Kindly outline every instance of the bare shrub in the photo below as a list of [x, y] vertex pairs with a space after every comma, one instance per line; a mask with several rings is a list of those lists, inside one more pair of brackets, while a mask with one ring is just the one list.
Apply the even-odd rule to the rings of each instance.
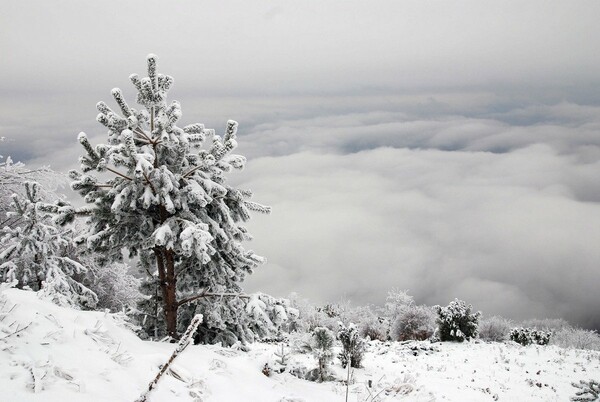
[[551, 340], [551, 344], [566, 348], [582, 349], [593, 350], [600, 350], [600, 336], [596, 331], [592, 331], [579, 328], [569, 327], [565, 327], [554, 332]]
[[436, 326], [436, 315], [432, 308], [425, 306], [409, 305], [397, 312], [396, 318], [392, 324], [391, 335], [392, 340], [400, 341], [411, 340], [424, 340], [430, 338], [434, 333]]
[[413, 296], [408, 295], [407, 291], [396, 289], [392, 289], [388, 294], [386, 298], [385, 307], [385, 314], [389, 319], [393, 323], [402, 311], [407, 308], [415, 305]]
[[493, 316], [483, 319], [480, 323], [478, 329], [480, 339], [487, 341], [498, 342], [502, 342], [508, 339], [510, 331], [514, 326], [511, 320], [498, 316]]
[[375, 318], [363, 321], [360, 325], [360, 333], [362, 337], [367, 338], [367, 337], [372, 340], [386, 341], [388, 338], [389, 327], [389, 323], [386, 319], [379, 317], [375, 317]]
[[363, 338], [369, 337], [370, 339], [383, 341], [387, 340], [388, 329], [389, 325], [386, 319], [379, 316], [376, 308], [371, 306], [364, 306], [352, 307], [348, 304], [346, 304], [344, 310], [340, 315], [340, 321], [345, 325], [349, 325], [350, 323], [354, 323], [358, 329], [359, 335]]
[[520, 326], [527, 328], [531, 328], [543, 331], [554, 332], [561, 329], [570, 327], [570, 324], [565, 320], [561, 318], [556, 319], [548, 318], [542, 319], [531, 319], [523, 321]]
[[311, 304], [309, 300], [302, 297], [296, 293], [292, 293], [288, 297], [291, 307], [298, 311], [298, 315], [290, 328], [290, 332], [305, 332], [312, 333], [317, 327], [325, 327], [333, 331], [337, 331], [337, 325], [339, 318], [334, 313], [333, 305], [328, 305], [323, 307], [319, 307]]

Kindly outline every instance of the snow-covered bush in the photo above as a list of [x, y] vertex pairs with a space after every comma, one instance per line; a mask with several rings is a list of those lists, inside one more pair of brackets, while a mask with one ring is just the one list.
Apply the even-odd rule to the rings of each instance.
[[312, 351], [312, 332], [293, 332], [288, 335], [288, 339], [289, 345], [293, 352], [299, 354], [310, 354]]
[[351, 367], [356, 368], [361, 367], [361, 363], [365, 352], [365, 341], [361, 338], [356, 325], [351, 323], [347, 326], [340, 322], [337, 336], [342, 345], [342, 350], [338, 356], [344, 369], [349, 362]]
[[371, 306], [364, 306], [352, 307], [347, 305], [339, 318], [341, 322], [347, 325], [352, 322], [357, 327], [360, 337], [383, 341], [387, 340], [388, 334], [388, 329], [389, 325], [387, 320], [379, 314], [375, 308]]
[[290, 332], [303, 332], [312, 333], [316, 327], [324, 327], [337, 332], [337, 323], [340, 319], [337, 315], [337, 308], [332, 305], [327, 306], [315, 306], [307, 299], [303, 298], [296, 293], [291, 293], [288, 298], [290, 301], [290, 306], [298, 312], [298, 317], [293, 320], [289, 328]]
[[448, 306], [444, 307], [438, 305], [433, 307], [437, 313], [438, 335], [441, 341], [456, 341], [460, 342], [476, 338], [479, 319], [481, 312], [471, 313], [472, 306], [459, 299], [455, 299], [454, 301], [450, 302]]
[[565, 348], [569, 348], [593, 350], [600, 350], [600, 335], [595, 331], [571, 327], [564, 327], [553, 332], [551, 337], [550, 344], [556, 345]]
[[392, 324], [390, 335], [391, 339], [395, 341], [418, 340], [424, 340], [430, 338], [435, 332], [436, 317], [435, 313], [431, 307], [411, 304], [406, 306], [398, 312], [396, 318]]
[[129, 265], [122, 263], [114, 263], [100, 266], [93, 261], [93, 256], [82, 259], [82, 263], [88, 268], [88, 274], [85, 282], [88, 287], [95, 292], [98, 298], [97, 309], [108, 309], [113, 312], [135, 309], [138, 303], [143, 296], [140, 290], [141, 279], [135, 277], [129, 273]]
[[525, 346], [532, 344], [542, 345], [546, 345], [549, 343], [552, 333], [540, 330], [529, 328], [524, 328], [513, 328], [510, 332], [510, 339], [513, 341]]
[[384, 313], [388, 323], [388, 338], [395, 341], [414, 340], [422, 340], [427, 339], [432, 336], [435, 331], [436, 325], [436, 318], [435, 311], [430, 307], [416, 304], [413, 297], [405, 291], [394, 289], [388, 292], [385, 305]]
[[334, 342], [334, 336], [332, 331], [327, 328], [322, 327], [318, 327], [313, 330], [309, 347], [318, 364], [318, 367], [308, 372], [306, 378], [311, 381], [325, 382], [330, 379], [329, 369], [328, 367], [334, 356], [333, 350]]
[[174, 82], [172, 77], [157, 73], [155, 55], [147, 57], [148, 76], [142, 79], [135, 73], [129, 77], [138, 92], [136, 101], [142, 107], [138, 111], [127, 104], [120, 89], [111, 90], [120, 112], [113, 111], [105, 102], [99, 102], [97, 121], [108, 129], [107, 143], [93, 146], [84, 132], [78, 138], [86, 153], [80, 158], [81, 170], [71, 172], [72, 188], [80, 194], [89, 206], [84, 208], [62, 206], [55, 209], [58, 222], [69, 223], [78, 215], [88, 216], [89, 232], [79, 239], [90, 249], [102, 255], [104, 263], [122, 262], [124, 248], [133, 257], [137, 255], [146, 277], [147, 297], [154, 300], [141, 306], [151, 308], [144, 314], [152, 319], [145, 322], [147, 332], [176, 338], [189, 324], [193, 316], [199, 313], [205, 315], [196, 338], [205, 342], [230, 342], [235, 339], [248, 342], [249, 330], [244, 322], [245, 302], [237, 295], [241, 293], [240, 282], [265, 260], [241, 245], [252, 238], [243, 223], [250, 219], [251, 211], [268, 213], [271, 209], [251, 201], [252, 191], [233, 187], [227, 183], [227, 173], [244, 167], [247, 158], [231, 153], [237, 146], [236, 136], [238, 124], [230, 119], [222, 136], [198, 123], [181, 127], [177, 125], [182, 115], [180, 102], [167, 103], [167, 94]]
[[250, 296], [245, 308], [246, 314], [246, 326], [249, 330], [248, 337], [252, 337], [252, 340], [267, 339], [267, 338], [280, 340], [282, 337], [282, 332], [287, 324], [290, 317], [297, 317], [297, 310], [290, 306], [289, 300], [285, 299], [279, 299], [263, 293], [255, 293]]
[[479, 338], [486, 341], [497, 342], [502, 342], [508, 339], [510, 331], [514, 326], [511, 320], [498, 316], [492, 316], [481, 319], [478, 328]]
[[600, 382], [593, 380], [587, 381], [581, 379], [579, 383], [572, 383], [572, 386], [578, 389], [573, 397], [570, 398], [570, 401], [584, 401], [588, 402], [595, 401], [600, 401]]
[[359, 330], [362, 337], [374, 340], [384, 341], [388, 340], [389, 325], [389, 321], [383, 317], [376, 317], [369, 317], [359, 323], [360, 327]]
[[327, 304], [323, 306], [316, 306], [311, 304], [309, 300], [302, 298], [296, 293], [292, 293], [288, 297], [291, 307], [297, 312], [297, 316], [292, 318], [289, 323], [288, 332], [311, 332], [318, 327], [325, 327], [336, 333], [338, 329], [338, 323], [341, 322], [346, 326], [350, 323], [354, 323], [358, 329], [360, 336], [364, 338], [369, 337], [370, 339], [387, 340], [388, 334], [388, 322], [373, 306], [361, 306], [355, 307], [351, 306], [349, 302], [345, 301], [333, 304]]

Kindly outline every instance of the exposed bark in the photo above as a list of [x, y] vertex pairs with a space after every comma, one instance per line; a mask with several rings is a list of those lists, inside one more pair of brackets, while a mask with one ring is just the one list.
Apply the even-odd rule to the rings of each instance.
[[177, 328], [177, 314], [178, 306], [176, 292], [176, 283], [173, 250], [165, 250], [165, 255], [166, 283], [165, 287], [166, 292], [164, 304], [165, 308], [165, 316], [166, 320], [167, 334], [174, 339], [178, 339]]
[[[167, 335], [174, 339], [178, 339], [177, 330], [177, 305], [175, 289], [174, 267], [169, 268], [169, 263], [173, 264], [172, 251], [168, 251], [163, 247], [155, 247], [154, 250], [156, 258], [159, 281], [163, 302], [162, 301], [167, 333]], [[169, 253], [172, 258], [166, 258]]]

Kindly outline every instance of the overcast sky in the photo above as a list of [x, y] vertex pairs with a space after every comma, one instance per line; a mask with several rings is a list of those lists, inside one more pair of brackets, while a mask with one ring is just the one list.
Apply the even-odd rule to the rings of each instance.
[[419, 303], [444, 304], [458, 296], [489, 315], [500, 314], [513, 318], [560, 317], [587, 327], [600, 328], [600, 32], [598, 1], [406, 1], [96, 1], [5, 1], [0, 18], [0, 135], [7, 138], [0, 151], [32, 166], [49, 165], [62, 172], [76, 167], [81, 150], [75, 139], [84, 130], [95, 144], [106, 140], [104, 128], [95, 122], [97, 101], [110, 101], [110, 89], [120, 86], [132, 102], [135, 94], [127, 78], [133, 72], [143, 74], [147, 53], [159, 55], [159, 71], [176, 78], [169, 96], [182, 102], [184, 124], [199, 122], [222, 131], [228, 118], [240, 122], [238, 151], [250, 159], [244, 172], [231, 175], [234, 184], [253, 189], [257, 201], [273, 206], [272, 216], [256, 216], [249, 226], [256, 238], [249, 246], [270, 261], [247, 280], [245, 288], [283, 296], [295, 291], [318, 303], [348, 298], [356, 304], [383, 302], [390, 288], [408, 289]]

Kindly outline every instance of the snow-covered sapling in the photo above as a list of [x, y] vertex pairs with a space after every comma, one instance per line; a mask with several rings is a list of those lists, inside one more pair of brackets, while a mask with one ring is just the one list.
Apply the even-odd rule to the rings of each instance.
[[338, 338], [342, 345], [342, 350], [338, 356], [344, 369], [350, 362], [350, 367], [360, 369], [365, 350], [365, 342], [360, 336], [357, 328], [355, 324], [351, 323], [346, 327], [341, 322], [339, 323]]
[[312, 370], [307, 373], [307, 380], [322, 382], [326, 381], [330, 378], [328, 366], [333, 359], [334, 353], [333, 354], [334, 338], [333, 332], [327, 328], [322, 327], [318, 327], [313, 330], [310, 345], [311, 351], [313, 355], [317, 360], [318, 364], [317, 368]]
[[287, 366], [290, 353], [285, 348], [283, 343], [281, 343], [279, 349], [276, 351], [274, 353], [277, 358], [276, 363], [280, 365], [285, 368]]
[[472, 339], [477, 336], [478, 323], [481, 312], [471, 313], [472, 306], [459, 299], [454, 299], [447, 307], [433, 306], [438, 315], [437, 321], [440, 341], [456, 341], [460, 342]]
[[134, 73], [130, 78], [137, 91], [137, 102], [142, 107], [139, 111], [127, 104], [120, 89], [111, 90], [119, 111], [114, 111], [105, 102], [99, 102], [97, 121], [108, 129], [107, 143], [93, 146], [84, 132], [78, 138], [86, 153], [80, 158], [81, 168], [70, 172], [73, 187], [91, 207], [82, 209], [64, 208], [57, 211], [61, 222], [69, 222], [77, 215], [88, 215], [89, 232], [80, 239], [86, 242], [88, 248], [103, 255], [106, 263], [123, 261], [122, 249], [126, 249], [131, 256], [138, 256], [142, 270], [147, 273], [149, 297], [160, 300], [158, 315], [153, 308], [148, 314], [157, 320], [150, 330], [159, 327], [162, 333], [176, 339], [197, 312], [203, 313], [205, 318], [198, 332], [197, 340], [206, 342], [245, 339], [249, 330], [242, 323], [245, 301], [238, 297], [241, 281], [265, 260], [243, 247], [241, 242], [252, 239], [247, 230], [241, 223], [250, 219], [250, 211], [269, 212], [269, 208], [248, 200], [253, 193], [227, 185], [226, 174], [234, 169], [242, 169], [247, 161], [243, 156], [232, 154], [237, 145], [236, 136], [238, 124], [230, 119], [222, 136], [198, 123], [179, 127], [182, 111], [179, 101], [167, 102], [167, 93], [173, 85], [173, 77], [157, 73], [155, 54], [147, 57], [148, 76], [143, 78]]

